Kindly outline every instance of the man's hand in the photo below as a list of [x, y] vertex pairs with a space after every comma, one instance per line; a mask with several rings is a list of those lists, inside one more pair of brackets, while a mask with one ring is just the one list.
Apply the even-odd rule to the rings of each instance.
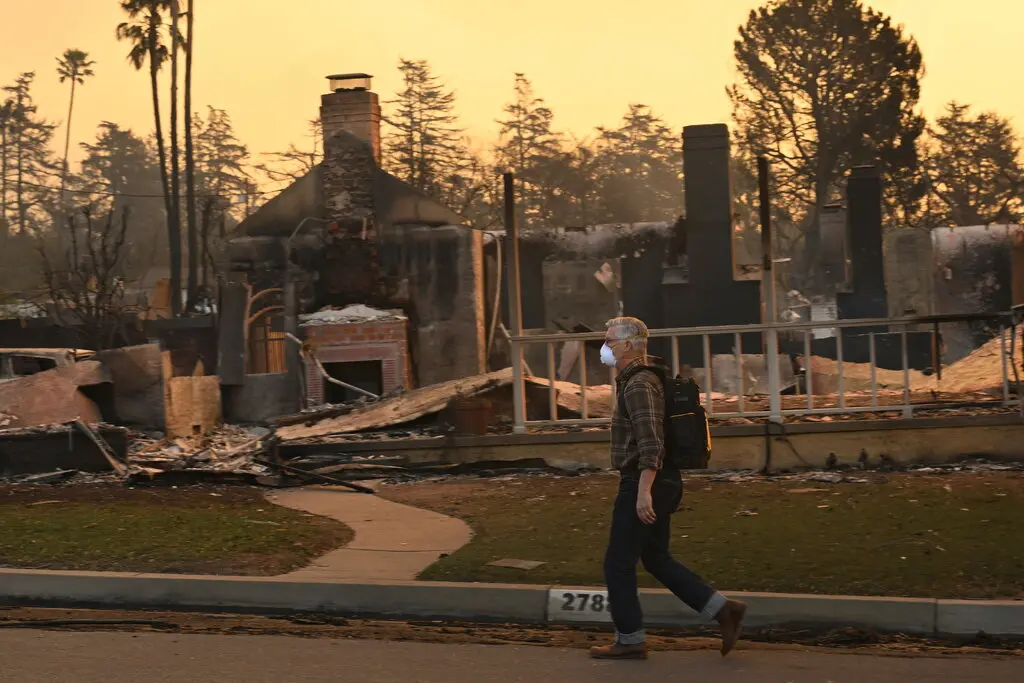
[[645, 524], [653, 524], [656, 520], [656, 515], [653, 508], [653, 503], [651, 491], [642, 489], [638, 492], [636, 508], [638, 518]]

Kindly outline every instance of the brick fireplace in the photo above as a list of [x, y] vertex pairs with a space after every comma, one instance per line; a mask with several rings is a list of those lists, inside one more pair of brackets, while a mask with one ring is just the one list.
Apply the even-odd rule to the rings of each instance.
[[[400, 388], [412, 388], [411, 367], [408, 346], [408, 320], [396, 315], [385, 319], [376, 319], [357, 321], [325, 321], [313, 320], [302, 325], [305, 339], [310, 343], [322, 365], [334, 377], [375, 393], [388, 393]], [[314, 363], [306, 363], [308, 405], [314, 406], [356, 397], [351, 395], [344, 398], [338, 392], [345, 391], [323, 378]]]

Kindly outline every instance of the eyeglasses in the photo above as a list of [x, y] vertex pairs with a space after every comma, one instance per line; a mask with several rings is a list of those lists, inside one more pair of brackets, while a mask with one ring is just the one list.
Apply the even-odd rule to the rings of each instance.
[[611, 348], [615, 346], [624, 342], [637, 340], [642, 338], [638, 336], [634, 335], [626, 338], [605, 339], [605, 344]]

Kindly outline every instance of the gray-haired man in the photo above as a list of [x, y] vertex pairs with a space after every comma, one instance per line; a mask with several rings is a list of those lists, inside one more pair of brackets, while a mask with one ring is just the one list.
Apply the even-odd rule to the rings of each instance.
[[743, 603], [726, 599], [685, 566], [673, 559], [670, 552], [670, 518], [682, 500], [682, 481], [679, 469], [665, 457], [664, 429], [665, 407], [664, 390], [660, 378], [650, 370], [651, 362], [647, 354], [648, 328], [637, 318], [616, 318], [608, 321], [605, 344], [601, 351], [602, 362], [619, 370], [615, 388], [622, 398], [613, 414], [611, 436], [611, 455], [613, 466], [620, 471], [620, 486], [614, 505], [609, 543], [604, 562], [604, 571], [616, 636], [613, 644], [591, 648], [591, 657], [613, 659], [646, 659], [647, 651], [642, 612], [638, 595], [636, 568], [638, 562], [694, 611], [719, 623], [722, 630], [721, 655], [727, 655], [737, 643], [746, 609]]

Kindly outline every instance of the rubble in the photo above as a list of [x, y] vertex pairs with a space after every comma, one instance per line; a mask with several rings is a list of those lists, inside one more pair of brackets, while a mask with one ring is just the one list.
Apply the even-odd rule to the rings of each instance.
[[79, 421], [72, 421], [64, 424], [47, 424], [28, 427], [0, 429], [0, 476], [11, 479], [27, 475], [45, 474], [63, 470], [75, 472], [103, 473], [113, 470], [125, 473], [127, 467], [125, 461], [127, 429], [100, 422], [89, 424]]
[[486, 390], [511, 383], [512, 372], [508, 369], [420, 388], [377, 401], [368, 402], [343, 415], [319, 420], [309, 424], [293, 424], [281, 427], [276, 432], [283, 442], [301, 442], [334, 435], [395, 427], [444, 410], [456, 399], [482, 394]]
[[406, 316], [399, 311], [386, 311], [377, 309], [361, 304], [353, 304], [340, 309], [328, 307], [316, 312], [299, 316], [300, 326], [327, 324], [406, 320]]
[[[777, 482], [789, 484], [816, 484], [820, 486], [790, 489], [787, 493], [798, 494], [821, 491], [820, 484], [843, 485], [879, 484], [888, 481], [889, 470], [882, 467], [863, 470], [852, 470], [841, 472], [807, 471], [803, 472], [783, 471], [766, 473], [752, 470], [703, 471], [690, 471], [683, 474], [687, 482], [745, 483], [758, 482]], [[441, 472], [437, 470], [410, 471], [391, 476], [382, 477], [384, 486], [398, 486], [417, 483], [453, 481], [470, 477], [477, 478], [484, 476], [493, 477], [497, 481], [528, 477], [563, 477], [572, 474], [551, 468], [532, 467], [532, 461], [503, 463], [504, 469], [500, 471], [488, 470]], [[1024, 462], [992, 462], [982, 459], [968, 459], [960, 462], [940, 465], [912, 464], [905, 467], [902, 474], [926, 476], [950, 476], [996, 472], [1011, 473], [1024, 473]], [[614, 470], [590, 468], [589, 473], [611, 476], [619, 476]]]
[[247, 476], [258, 476], [267, 474], [269, 470], [265, 465], [257, 464], [256, 459], [266, 451], [266, 441], [272, 432], [264, 428], [247, 428], [225, 425], [212, 432], [199, 436], [152, 438], [139, 433], [130, 444], [127, 461], [132, 475], [142, 475], [153, 479], [165, 472], [176, 471], [206, 472]]
[[78, 474], [78, 470], [56, 470], [52, 472], [24, 475], [14, 479], [15, 482], [25, 484], [51, 484], [65, 481]]
[[[285, 486], [314, 482], [344, 485], [366, 491], [352, 480], [383, 479], [392, 482], [456, 476], [515, 476], [524, 472], [554, 476], [572, 476], [595, 470], [584, 463], [535, 460], [497, 463], [450, 464], [442, 462], [410, 464], [404, 457], [345, 452], [345, 444], [400, 440], [435, 443], [466, 431], [458, 431], [457, 409], [468, 399], [483, 399], [487, 413], [478, 434], [512, 434], [511, 368], [339, 405], [329, 405], [278, 418], [270, 428], [219, 425], [220, 413], [200, 410], [203, 406], [220, 406], [220, 397], [177, 396], [174, 389], [196, 389], [196, 381], [219, 386], [219, 377], [206, 375], [199, 362], [191, 377], [173, 377], [167, 371], [169, 353], [149, 344], [109, 353], [110, 367], [88, 355], [73, 355], [57, 368], [0, 382], [0, 439], [79, 438], [72, 460], [57, 446], [41, 457], [30, 446], [20, 445], [19, 462], [46, 461], [36, 469], [4, 472], [8, 478], [35, 483], [73, 483], [79, 481], [179, 482], [230, 481]], [[1003, 406], [993, 399], [1001, 395], [1002, 345], [998, 337], [944, 371], [941, 386], [935, 378], [912, 372], [909, 396], [915, 415], [933, 417], [1016, 413], [1019, 408]], [[892, 418], [885, 406], [899, 407], [905, 400], [902, 372], [877, 370], [878, 388], [872, 393], [863, 383], [870, 367], [844, 362], [844, 409], [880, 409], [787, 417], [785, 423], [836, 422]], [[135, 399], [159, 393], [182, 410], [160, 411], [168, 418], [164, 433], [133, 432], [103, 424], [94, 405], [79, 388], [109, 382], [114, 374], [124, 386], [113, 389], [123, 407]], [[526, 376], [527, 413], [530, 420], [549, 419], [553, 388], [558, 419], [583, 417], [583, 389], [573, 382]], [[760, 417], [717, 417], [725, 413], [746, 412], [768, 412], [768, 398], [762, 395], [734, 396], [710, 393], [710, 419], [715, 426], [760, 425]], [[390, 319], [401, 314], [358, 305], [339, 310], [327, 309], [303, 317], [304, 324]], [[608, 418], [613, 410], [613, 388], [607, 384], [586, 387], [587, 418]], [[839, 470], [791, 475], [794, 480], [835, 484], [866, 481], [864, 467], [855, 474]], [[542, 433], [604, 431], [605, 427], [556, 424], [531, 430]], [[833, 392], [811, 396], [814, 408], [839, 408], [840, 397]], [[764, 476], [736, 472], [695, 475], [715, 480], [742, 481]], [[782, 410], [806, 409], [807, 395], [782, 395]], [[832, 360], [814, 358], [811, 371], [820, 375], [836, 369]], [[118, 445], [113, 449], [103, 435], [120, 429]], [[922, 473], [960, 471], [949, 467], [914, 470]], [[989, 468], [1013, 470], [1017, 466], [988, 464]], [[133, 377], [133, 363], [148, 370]], [[894, 471], [895, 464], [882, 462], [881, 471]]]

